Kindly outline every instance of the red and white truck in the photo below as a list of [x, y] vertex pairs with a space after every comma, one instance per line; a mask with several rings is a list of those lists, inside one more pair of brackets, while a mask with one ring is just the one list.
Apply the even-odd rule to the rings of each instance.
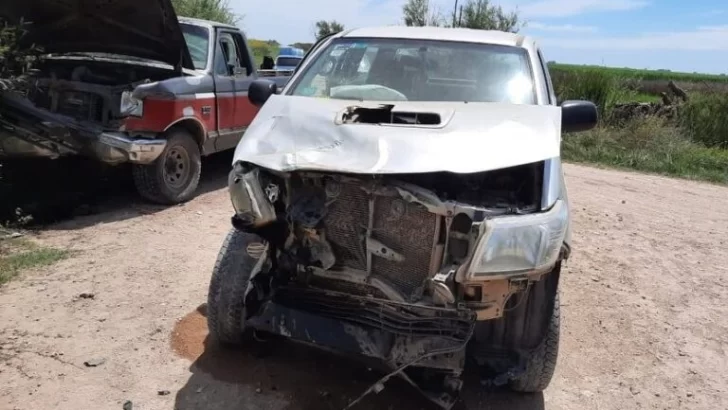
[[[164, 204], [180, 203], [195, 196], [201, 172], [201, 157], [235, 147], [258, 110], [247, 98], [249, 84], [263, 74], [258, 73], [244, 33], [236, 27], [209, 21], [177, 17], [169, 0], [150, 2], [135, 0], [111, 3], [100, 0], [45, 3], [41, 0], [28, 0], [21, 2], [5, 2], [0, 7], [0, 17], [11, 23], [30, 22], [20, 46], [41, 47], [43, 56], [28, 74], [18, 80], [22, 85], [0, 93], [0, 158], [29, 156], [54, 158], [70, 155], [86, 155], [110, 164], [131, 163], [137, 191], [147, 200]], [[286, 83], [288, 76], [266, 77], [281, 85]]]

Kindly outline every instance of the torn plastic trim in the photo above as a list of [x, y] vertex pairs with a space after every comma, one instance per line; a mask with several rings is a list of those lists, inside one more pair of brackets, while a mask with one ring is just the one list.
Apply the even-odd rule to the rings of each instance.
[[562, 198], [562, 172], [561, 157], [556, 157], [544, 160], [544, 167], [542, 193], [541, 204], [541, 210], [545, 211], [551, 208], [555, 204], [557, 200]]

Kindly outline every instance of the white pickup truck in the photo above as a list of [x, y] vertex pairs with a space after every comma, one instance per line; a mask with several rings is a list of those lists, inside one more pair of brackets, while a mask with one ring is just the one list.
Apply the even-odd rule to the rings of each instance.
[[467, 365], [475, 367], [489, 384], [507, 384], [517, 392], [538, 392], [547, 387], [555, 369], [559, 338], [559, 281], [562, 264], [571, 254], [569, 205], [561, 166], [560, 149], [562, 133], [587, 130], [597, 125], [597, 109], [590, 101], [557, 102], [545, 61], [534, 39], [517, 34], [467, 29], [385, 27], [349, 30], [318, 41], [280, 93], [275, 84], [262, 78], [250, 84], [249, 99], [261, 109], [236, 149], [229, 185], [234, 213], [231, 230], [222, 246], [209, 288], [208, 313], [210, 332], [219, 342], [238, 343], [248, 330], [266, 332], [379, 362], [385, 375], [370, 391], [377, 391], [390, 376], [402, 376], [443, 408], [451, 408], [462, 385], [461, 375]]

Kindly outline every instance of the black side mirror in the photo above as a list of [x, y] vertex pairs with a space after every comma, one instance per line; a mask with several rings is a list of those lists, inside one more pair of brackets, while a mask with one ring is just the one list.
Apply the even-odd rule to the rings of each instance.
[[573, 132], [580, 132], [592, 129], [598, 124], [598, 113], [596, 105], [589, 101], [573, 100], [568, 100], [561, 103], [562, 115], [562, 132], [566, 133]]
[[259, 79], [252, 82], [249, 87], [248, 93], [248, 97], [251, 103], [257, 107], [261, 107], [268, 99], [272, 95], [277, 93], [277, 84], [269, 80]]

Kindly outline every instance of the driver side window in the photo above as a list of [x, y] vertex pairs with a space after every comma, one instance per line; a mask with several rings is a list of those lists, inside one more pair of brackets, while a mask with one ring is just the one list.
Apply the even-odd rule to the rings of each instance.
[[217, 75], [229, 76], [250, 75], [251, 70], [249, 58], [247, 56], [247, 51], [244, 47], [244, 42], [239, 34], [227, 32], [219, 32], [216, 48], [214, 66], [214, 70]]

